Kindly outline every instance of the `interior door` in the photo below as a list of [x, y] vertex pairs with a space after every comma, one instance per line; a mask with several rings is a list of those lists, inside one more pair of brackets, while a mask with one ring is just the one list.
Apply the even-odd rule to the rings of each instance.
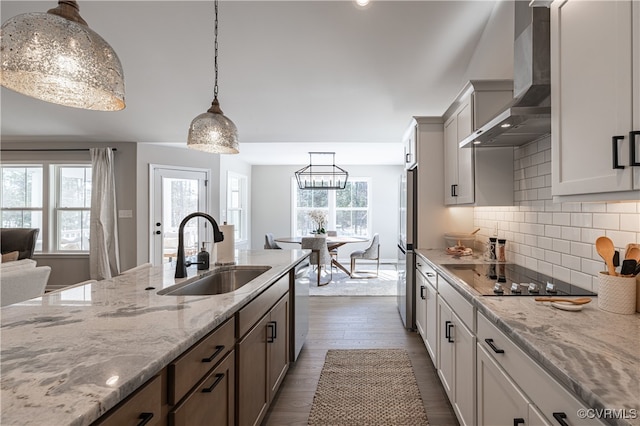
[[[209, 170], [176, 168], [164, 166], [151, 165], [151, 216], [150, 221], [152, 230], [150, 246], [150, 258], [153, 265], [158, 265], [176, 260], [178, 241], [178, 230], [180, 222], [189, 214], [195, 212], [209, 212], [206, 187], [208, 179]], [[208, 221], [199, 218], [194, 218], [185, 225], [184, 232], [185, 257], [196, 255], [203, 242], [212, 242], [212, 237], [207, 234]], [[209, 243], [206, 250], [211, 252], [212, 248]]]

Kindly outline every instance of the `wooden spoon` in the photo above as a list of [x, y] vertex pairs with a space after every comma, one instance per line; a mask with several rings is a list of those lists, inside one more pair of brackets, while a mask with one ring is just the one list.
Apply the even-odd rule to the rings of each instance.
[[626, 260], [631, 259], [636, 260], [636, 262], [640, 262], [640, 248], [636, 247], [632, 247], [627, 250], [625, 254], [625, 258]]
[[595, 243], [598, 254], [602, 257], [605, 262], [607, 266], [608, 272], [610, 276], [617, 276], [613, 262], [613, 260], [615, 253], [615, 247], [611, 239], [605, 236], [602, 236], [597, 238]]
[[534, 301], [547, 302], [564, 302], [573, 304], [577, 305], [581, 305], [586, 304], [591, 302], [591, 298], [587, 297], [577, 298], [573, 299], [554, 297], [536, 297]]

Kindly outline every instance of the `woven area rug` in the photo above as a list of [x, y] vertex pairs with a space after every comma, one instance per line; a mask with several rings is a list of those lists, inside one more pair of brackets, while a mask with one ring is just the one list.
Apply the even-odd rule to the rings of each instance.
[[[347, 274], [340, 270], [334, 268], [332, 281], [327, 285], [319, 287], [316, 286], [316, 280], [315, 271], [311, 271], [310, 276], [311, 281], [310, 290], [310, 296], [393, 296], [397, 295], [397, 284], [398, 274], [395, 264], [381, 264], [378, 277], [370, 278], [357, 277], [352, 278]], [[375, 265], [365, 264], [358, 268], [372, 275], [376, 273]], [[329, 275], [323, 275], [321, 279], [324, 282], [329, 279]]]
[[361, 349], [359, 350], [328, 350], [313, 402], [308, 422], [309, 426], [342, 425], [346, 426], [361, 425], [416, 426], [429, 424], [407, 351], [400, 349]]

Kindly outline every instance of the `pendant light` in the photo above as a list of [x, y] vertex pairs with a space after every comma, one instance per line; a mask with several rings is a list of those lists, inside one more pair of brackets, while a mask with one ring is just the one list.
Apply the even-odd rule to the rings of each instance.
[[214, 89], [214, 98], [211, 106], [208, 111], [197, 116], [191, 123], [188, 134], [187, 147], [193, 149], [212, 153], [229, 154], [235, 154], [239, 152], [237, 129], [234, 123], [222, 113], [217, 97], [218, 93], [218, 63], [217, 59], [218, 53], [218, 0], [214, 0], [215, 11], [214, 32], [214, 74], [215, 78]]
[[76, 1], [60, 0], [57, 7], [50, 10], [46, 13], [29, 13], [21, 14], [7, 20], [0, 29], [0, 43], [1, 65], [0, 84], [9, 89], [40, 100], [66, 106], [91, 110], [114, 111], [125, 109], [123, 71], [119, 58], [109, 44], [99, 35], [88, 27], [87, 23], [79, 14], [79, 8]]
[[[335, 152], [309, 152], [310, 160], [310, 164], [295, 172], [295, 174], [299, 189], [305, 190], [324, 189], [338, 190], [339, 189], [345, 189], [348, 178], [348, 172], [342, 168], [335, 165]], [[317, 162], [313, 162], [315, 156]], [[324, 158], [324, 160], [318, 160], [318, 158]], [[331, 160], [328, 159], [331, 155]]]

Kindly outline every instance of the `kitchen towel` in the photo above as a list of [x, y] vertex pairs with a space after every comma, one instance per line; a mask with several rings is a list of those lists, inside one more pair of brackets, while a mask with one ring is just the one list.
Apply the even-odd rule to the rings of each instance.
[[235, 240], [234, 225], [229, 225], [225, 224], [219, 226], [220, 230], [224, 236], [224, 240], [217, 244], [216, 265], [226, 265], [235, 263], [235, 245], [234, 238]]

